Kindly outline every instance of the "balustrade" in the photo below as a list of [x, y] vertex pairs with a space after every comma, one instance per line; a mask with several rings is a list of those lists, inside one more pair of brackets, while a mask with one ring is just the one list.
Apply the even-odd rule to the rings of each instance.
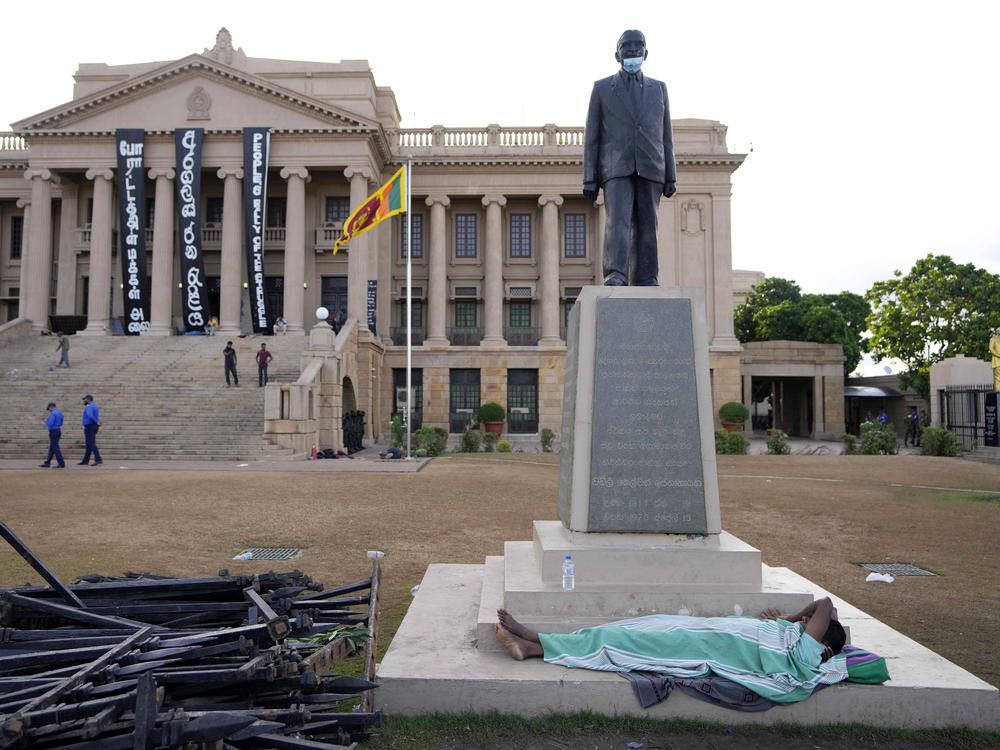
[[561, 148], [582, 148], [584, 140], [584, 129], [580, 127], [559, 127], [550, 125], [542, 127], [507, 128], [494, 126], [482, 128], [449, 128], [403, 129], [396, 132], [396, 145], [401, 149], [425, 148], [466, 149], [489, 147], [498, 147], [502, 149], [514, 149], [553, 146]]
[[20, 151], [27, 152], [27, 145], [24, 136], [9, 133], [0, 133], [0, 151]]

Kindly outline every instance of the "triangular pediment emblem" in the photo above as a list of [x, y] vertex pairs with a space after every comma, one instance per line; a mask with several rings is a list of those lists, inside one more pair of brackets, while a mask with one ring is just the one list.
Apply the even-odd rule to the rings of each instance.
[[105, 131], [121, 127], [142, 127], [148, 130], [163, 130], [194, 125], [215, 130], [239, 129], [249, 125], [267, 125], [279, 129], [342, 129], [366, 131], [378, 130], [379, 124], [335, 105], [284, 87], [261, 77], [236, 69], [203, 54], [194, 54], [13, 124], [15, 132], [48, 130]]

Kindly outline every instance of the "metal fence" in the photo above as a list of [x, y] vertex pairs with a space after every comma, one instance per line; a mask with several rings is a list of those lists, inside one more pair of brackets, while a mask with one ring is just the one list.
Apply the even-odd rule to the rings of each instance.
[[956, 435], [961, 442], [964, 451], [973, 451], [983, 443], [985, 408], [985, 395], [993, 390], [991, 385], [958, 385], [939, 390], [938, 395], [942, 425]]

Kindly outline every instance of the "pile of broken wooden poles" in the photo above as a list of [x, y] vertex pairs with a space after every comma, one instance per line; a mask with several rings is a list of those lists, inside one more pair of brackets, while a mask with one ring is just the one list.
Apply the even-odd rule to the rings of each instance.
[[[243, 576], [222, 571], [214, 578], [181, 578], [129, 573], [118, 579], [87, 575], [67, 587], [1, 522], [0, 533], [50, 585], [0, 589], [0, 748], [69, 748], [80, 750], [175, 748], [348, 748], [381, 721], [372, 699], [380, 569], [376, 557], [370, 579], [326, 590], [300, 571]], [[364, 679], [327, 674], [332, 666], [363, 644], [365, 651]], [[337, 706], [350, 699], [361, 699], [345, 713]]]

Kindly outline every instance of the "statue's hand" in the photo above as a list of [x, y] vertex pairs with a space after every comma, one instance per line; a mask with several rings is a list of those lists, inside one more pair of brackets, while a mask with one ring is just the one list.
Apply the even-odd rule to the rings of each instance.
[[592, 202], [597, 199], [598, 191], [598, 187], [596, 183], [585, 182], [583, 185], [583, 194], [586, 199]]
[[668, 198], [672, 197], [676, 192], [676, 183], [672, 182], [665, 182], [663, 190], [663, 195]]

